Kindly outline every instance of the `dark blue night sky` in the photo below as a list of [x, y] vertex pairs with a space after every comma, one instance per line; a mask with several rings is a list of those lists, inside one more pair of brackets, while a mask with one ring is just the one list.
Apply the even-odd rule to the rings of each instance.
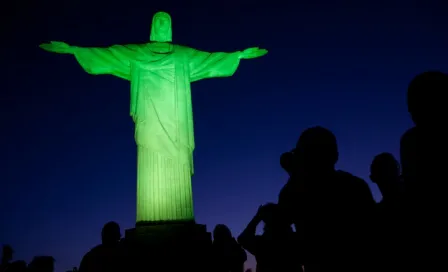
[[[288, 1], [209, 1], [205, 4], [168, 3], [157, 5], [155, 1], [124, 1], [127, 6], [121, 6], [119, 0], [101, 1], [20, 1], [15, 8], [3, 8], [2, 26], [0, 110], [1, 138], [0, 206], [1, 212], [0, 243], [10, 243], [16, 251], [16, 258], [28, 261], [35, 255], [54, 255], [58, 272], [78, 265], [83, 254], [90, 248], [100, 242], [100, 230], [105, 222], [115, 220], [125, 229], [133, 227], [135, 221], [136, 151], [133, 135], [133, 123], [129, 115], [129, 83], [111, 76], [92, 76], [85, 73], [71, 55], [52, 54], [39, 49], [39, 43], [57, 40], [80, 46], [105, 46], [120, 43], [146, 42], [149, 38], [151, 18], [156, 11], [165, 10], [173, 16], [174, 42], [206, 51], [232, 51], [254, 46], [266, 48], [271, 52], [263, 58], [243, 61], [236, 74], [231, 78], [205, 80], [192, 85], [196, 140], [195, 161], [196, 173], [193, 180], [196, 220], [211, 229], [218, 223], [228, 224], [235, 236], [241, 232], [260, 204], [277, 200], [279, 190], [288, 178], [279, 165], [279, 154], [292, 148], [302, 130], [310, 126], [321, 125], [333, 130], [338, 139], [340, 152], [338, 167], [367, 179], [370, 162], [375, 154], [385, 151], [398, 155], [400, 135], [412, 125], [406, 109], [405, 98], [407, 84], [414, 75], [428, 69], [448, 70], [447, 4], [433, 1]], [[376, 200], [381, 198], [376, 187], [371, 185]], [[252, 258], [247, 265], [254, 267]]]

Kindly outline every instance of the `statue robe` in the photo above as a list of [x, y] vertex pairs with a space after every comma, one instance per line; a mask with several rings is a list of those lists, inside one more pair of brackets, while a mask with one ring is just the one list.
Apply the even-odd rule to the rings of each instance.
[[239, 52], [231, 53], [209, 53], [182, 46], [173, 45], [173, 50], [168, 53], [156, 53], [151, 50], [151, 43], [145, 44], [117, 45], [106, 48], [83, 48], [77, 47], [74, 54], [78, 62], [87, 73], [95, 75], [104, 74], [109, 74], [131, 81], [131, 95], [130, 112], [135, 124], [135, 140], [137, 144], [138, 167], [137, 172], [137, 223], [151, 222], [194, 221], [191, 179], [193, 172], [193, 152], [195, 147], [190, 83], [201, 79], [232, 76], [239, 65]]

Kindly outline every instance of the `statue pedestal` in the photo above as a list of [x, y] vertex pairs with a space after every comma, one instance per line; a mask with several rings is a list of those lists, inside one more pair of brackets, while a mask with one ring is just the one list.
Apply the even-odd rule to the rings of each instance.
[[206, 226], [193, 223], [170, 223], [158, 225], [145, 225], [126, 230], [124, 244], [129, 255], [129, 263], [132, 267], [133, 271], [145, 270], [152, 271], [194, 271], [198, 272], [210, 270], [209, 256], [211, 247], [211, 234], [206, 231]]

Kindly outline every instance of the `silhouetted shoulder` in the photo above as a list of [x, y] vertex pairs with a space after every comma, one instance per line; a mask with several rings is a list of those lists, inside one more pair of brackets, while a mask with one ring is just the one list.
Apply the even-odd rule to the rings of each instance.
[[417, 133], [417, 129], [418, 128], [414, 127], [405, 132], [402, 136], [400, 140], [400, 155], [402, 160], [406, 157], [410, 155], [409, 153], [412, 152], [416, 143]]
[[405, 181], [414, 178], [416, 174], [416, 168], [418, 164], [417, 161], [417, 128], [413, 127], [405, 132], [402, 136], [400, 140], [400, 159], [403, 177]]
[[416, 137], [417, 131], [416, 127], [414, 127], [412, 128], [407, 130], [402, 136], [399, 143], [404, 144], [414, 141]]
[[417, 133], [417, 128], [415, 127], [413, 127], [409, 129], [402, 135], [401, 139], [405, 139], [413, 136]]
[[336, 171], [337, 179], [344, 181], [345, 181], [351, 185], [356, 185], [360, 186], [364, 184], [365, 185], [367, 186], [367, 184], [363, 179], [352, 174], [348, 172], [340, 170], [338, 170]]
[[284, 187], [280, 190], [278, 202], [280, 204], [281, 201], [285, 201], [288, 197], [291, 185], [289, 181], [283, 186]]
[[298, 193], [298, 189], [297, 182], [292, 181], [291, 177], [281, 190], [279, 194], [278, 200], [278, 204], [283, 207], [288, 206], [292, 204], [291, 202], [296, 198]]
[[282, 211], [285, 215], [288, 221], [292, 222], [291, 223], [295, 221], [295, 217], [297, 216], [297, 202], [299, 191], [297, 188], [298, 187], [293, 181], [292, 183], [290, 179], [281, 190], [278, 197], [278, 205]]
[[86, 255], [88, 254], [90, 255], [94, 255], [99, 253], [103, 251], [104, 246], [101, 244], [99, 245], [98, 245], [92, 248]]
[[101, 255], [103, 246], [101, 244], [96, 246], [87, 252], [83, 257], [80, 264], [79, 271], [83, 272], [88, 270], [93, 262], [97, 261], [97, 258]]
[[352, 196], [368, 204], [375, 204], [371, 191], [366, 181], [359, 177], [353, 175], [353, 174], [340, 170], [339, 169], [336, 173], [339, 184], [343, 185], [346, 192]]
[[337, 170], [336, 173], [338, 176], [339, 177], [350, 179], [357, 179], [362, 180], [362, 179], [357, 177], [350, 173], [342, 170]]

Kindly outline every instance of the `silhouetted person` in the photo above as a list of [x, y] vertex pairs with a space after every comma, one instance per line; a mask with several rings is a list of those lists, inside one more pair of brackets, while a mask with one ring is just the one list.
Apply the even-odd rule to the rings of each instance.
[[[448, 87], [448, 82], [447, 75], [441, 72], [435, 71], [429, 71], [418, 75], [411, 81], [408, 88], [407, 99], [408, 110], [415, 125], [415, 127], [407, 131], [402, 137], [400, 150], [403, 175], [407, 187], [413, 195], [416, 190], [421, 190], [424, 184], [420, 181], [420, 185], [416, 185], [417, 181], [417, 169], [419, 166], [417, 162], [417, 158], [425, 155], [423, 151], [430, 151], [430, 146], [435, 147], [441, 144], [440, 140], [446, 141], [442, 138], [438, 139], [437, 134], [442, 132], [440, 128], [445, 126], [445, 120], [446, 102], [443, 96]], [[417, 144], [417, 138], [419, 138], [419, 144]], [[422, 154], [417, 155], [418, 151]], [[428, 154], [425, 158], [429, 159]]]
[[10, 264], [13, 258], [13, 250], [11, 246], [7, 245], [3, 245], [2, 250], [2, 257], [0, 265], [0, 272], [6, 271], [6, 270]]
[[[299, 258], [300, 254], [297, 249], [301, 245], [298, 245], [290, 223], [285, 219], [278, 206], [278, 205], [270, 203], [259, 208], [256, 214], [238, 238], [238, 241], [242, 247], [255, 256], [257, 263], [256, 272], [269, 272], [284, 271], [282, 272], [294, 271], [298, 272], [302, 270], [302, 265]], [[256, 227], [262, 222], [264, 222], [264, 231], [262, 235], [256, 235]]]
[[371, 192], [365, 181], [346, 172], [336, 170], [335, 165], [338, 159], [338, 151], [336, 139], [332, 132], [322, 127], [314, 127], [306, 130], [301, 134], [294, 152], [294, 167], [291, 180], [282, 190], [279, 197], [279, 205], [286, 211], [296, 228], [300, 244], [304, 246], [304, 266], [306, 272], [339, 270], [350, 271], [365, 271], [369, 265], [365, 262], [368, 255], [367, 249], [371, 247], [369, 239], [369, 230], [371, 217], [373, 213], [375, 205]]
[[115, 222], [110, 222], [105, 224], [102, 230], [101, 236], [102, 238], [102, 244], [99, 245], [90, 250], [83, 258], [79, 268], [79, 272], [101, 272], [122, 271], [124, 268], [125, 262], [122, 248], [120, 244], [121, 234], [119, 225]]
[[213, 232], [213, 236], [212, 255], [214, 265], [213, 270], [219, 272], [244, 272], [244, 264], [247, 259], [246, 253], [238, 243], [232, 235], [230, 230], [227, 226], [222, 224], [218, 224], [215, 228]]
[[371, 165], [370, 170], [370, 177], [372, 181], [377, 185], [382, 195], [382, 199], [379, 205], [381, 206], [395, 205], [396, 203], [401, 201], [402, 187], [400, 177], [400, 166], [398, 162], [392, 154], [388, 153], [381, 153], [374, 158]]
[[415, 126], [406, 132], [403, 136], [401, 140], [400, 152], [403, 175], [409, 198], [410, 199], [420, 199], [425, 198], [425, 202], [430, 201], [440, 200], [433, 195], [445, 190], [441, 188], [436, 188], [441, 186], [440, 178], [446, 175], [444, 167], [446, 161], [445, 157], [447, 152], [447, 133], [445, 128], [447, 123], [447, 103], [445, 94], [448, 89], [448, 75], [437, 71], [430, 71], [417, 75], [409, 84], [407, 97], [408, 109]]
[[15, 261], [11, 263], [7, 270], [9, 272], [27, 272], [27, 265], [25, 261], [21, 260], [17, 261]]
[[35, 257], [34, 257], [30, 264], [28, 266], [28, 270], [31, 272], [53, 272], [54, 270], [54, 265], [55, 259], [51, 256], [37, 256]]
[[[437, 192], [436, 186], [440, 185], [440, 175], [445, 173], [444, 165], [446, 160], [441, 159], [447, 151], [447, 134], [445, 129], [447, 121], [447, 103], [445, 94], [448, 89], [448, 75], [438, 71], [429, 71], [418, 75], [409, 84], [407, 97], [408, 109], [415, 126], [406, 132], [402, 137], [400, 150], [403, 175], [405, 182], [407, 188], [412, 197], [429, 197], [429, 200], [434, 199], [431, 194]], [[427, 175], [434, 174], [435, 179], [428, 179]]]
[[406, 212], [406, 227], [405, 232], [407, 259], [403, 261], [408, 264], [407, 270], [437, 270], [445, 264], [439, 262], [444, 259], [439, 248], [446, 246], [446, 223], [442, 214], [446, 213], [447, 200], [446, 195], [446, 157], [448, 153], [448, 134], [446, 130], [447, 102], [445, 94], [448, 89], [448, 75], [438, 71], [429, 71], [418, 75], [409, 83], [407, 98], [408, 110], [415, 125], [402, 136], [400, 144], [400, 158], [405, 186]]
[[378, 269], [385, 271], [396, 271], [401, 268], [396, 256], [397, 252], [401, 252], [401, 245], [402, 241], [398, 239], [403, 230], [401, 225], [403, 211], [402, 207], [403, 203], [403, 194], [400, 176], [400, 167], [398, 162], [392, 154], [388, 153], [381, 153], [373, 159], [370, 169], [370, 177], [372, 181], [377, 184], [382, 196], [382, 200], [376, 206], [375, 234], [377, 247], [376, 253], [376, 261]]

